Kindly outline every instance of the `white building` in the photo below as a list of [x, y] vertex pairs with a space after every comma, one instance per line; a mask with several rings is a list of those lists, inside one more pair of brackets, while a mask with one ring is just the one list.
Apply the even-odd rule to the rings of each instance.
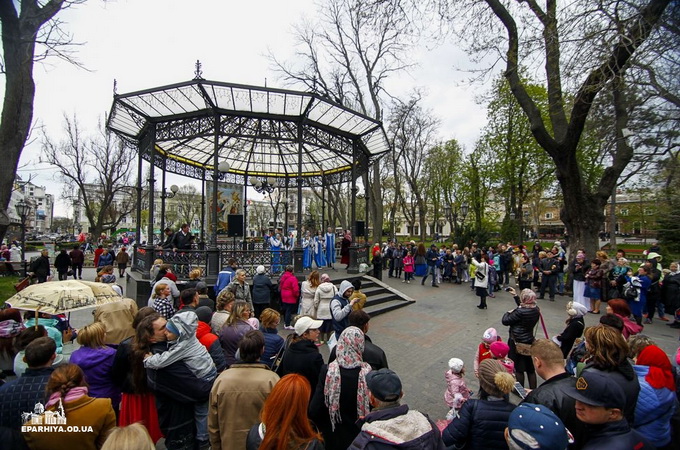
[[52, 225], [54, 202], [54, 196], [47, 193], [45, 186], [38, 186], [28, 181], [17, 180], [16, 184], [19, 190], [26, 200], [32, 205], [31, 216], [27, 221], [27, 229], [30, 222], [34, 231], [41, 233], [49, 232]]

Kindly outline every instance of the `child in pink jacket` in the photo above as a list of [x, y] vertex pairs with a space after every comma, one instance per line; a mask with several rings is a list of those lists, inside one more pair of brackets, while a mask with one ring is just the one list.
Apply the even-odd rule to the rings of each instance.
[[506, 343], [501, 341], [497, 341], [490, 345], [490, 349], [493, 359], [497, 359], [510, 375], [515, 375], [515, 369], [514, 362], [508, 356], [509, 351], [509, 347]]
[[403, 282], [410, 284], [410, 280], [413, 278], [414, 268], [414, 259], [410, 251], [408, 251], [406, 256], [403, 258], [404, 274], [405, 274]]
[[462, 360], [457, 358], [451, 358], [448, 363], [450, 369], [444, 374], [448, 385], [444, 395], [445, 402], [450, 409], [446, 416], [446, 420], [451, 420], [455, 417], [458, 417], [458, 412], [464, 403], [470, 398], [471, 392], [467, 387], [464, 377], [464, 364]]

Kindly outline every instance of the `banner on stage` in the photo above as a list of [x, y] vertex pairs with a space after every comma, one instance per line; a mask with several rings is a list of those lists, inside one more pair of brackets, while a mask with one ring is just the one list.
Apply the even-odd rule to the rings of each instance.
[[[217, 235], [228, 234], [228, 216], [231, 214], [243, 214], [243, 185], [224, 183], [218, 183], [217, 198]], [[206, 183], [207, 197], [209, 204], [208, 225], [209, 229], [214, 228], [212, 223], [214, 207], [213, 200], [213, 183]]]

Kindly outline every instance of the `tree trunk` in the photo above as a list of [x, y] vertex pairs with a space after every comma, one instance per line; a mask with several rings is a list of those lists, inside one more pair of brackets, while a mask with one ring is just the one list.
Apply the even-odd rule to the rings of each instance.
[[3, 53], [5, 65], [5, 93], [0, 124], [0, 150], [4, 162], [0, 166], [0, 241], [3, 240], [9, 224], [9, 217], [7, 211], [14, 185], [19, 159], [30, 130], [33, 114], [33, 105], [35, 94], [35, 85], [32, 74], [34, 62], [35, 36], [39, 27], [31, 27], [26, 24], [20, 24], [18, 20], [3, 20], [2, 28]]

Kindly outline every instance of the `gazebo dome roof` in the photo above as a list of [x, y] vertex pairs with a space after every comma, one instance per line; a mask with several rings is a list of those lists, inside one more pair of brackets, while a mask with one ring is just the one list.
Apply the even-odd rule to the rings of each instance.
[[327, 182], [348, 181], [354, 162], [357, 175], [367, 170], [369, 164], [390, 148], [380, 122], [313, 93], [212, 81], [197, 78], [191, 81], [124, 94], [115, 94], [107, 126], [118, 135], [138, 145], [145, 159], [150, 160], [151, 141], [155, 143], [156, 165], [168, 171], [202, 179], [214, 170], [216, 164], [228, 163], [232, 181], [246, 181], [244, 177], [270, 177], [288, 179], [293, 187], [299, 178], [304, 185], [317, 185], [322, 174]]

